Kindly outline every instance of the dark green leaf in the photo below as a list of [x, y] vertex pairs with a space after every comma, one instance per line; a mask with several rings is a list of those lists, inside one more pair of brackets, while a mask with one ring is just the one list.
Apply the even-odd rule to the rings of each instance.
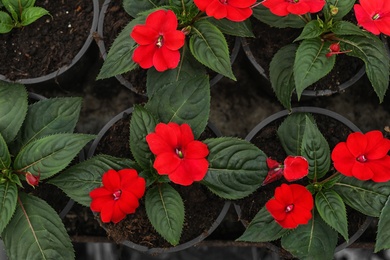
[[241, 37], [255, 37], [252, 31], [252, 27], [249, 19], [246, 20], [242, 22], [234, 22], [227, 19], [220, 19], [218, 20], [214, 18], [211, 17], [207, 19], [218, 28], [221, 32], [225, 34], [230, 35]]
[[310, 39], [318, 37], [325, 31], [321, 28], [320, 23], [318, 20], [313, 20], [306, 24], [298, 38], [293, 41], [297, 41], [306, 39]]
[[381, 250], [386, 249], [390, 249], [390, 198], [389, 196], [381, 212], [379, 219], [378, 228], [375, 247], [375, 252], [379, 252]]
[[303, 19], [296, 15], [289, 14], [289, 15], [283, 17], [272, 14], [269, 9], [265, 7], [262, 5], [258, 5], [257, 7], [253, 8], [253, 16], [262, 22], [267, 24], [273, 27], [284, 28], [290, 27], [295, 28], [303, 28], [306, 24]]
[[8, 181], [4, 182], [6, 183], [0, 183], [0, 213], [1, 211], [0, 218], [0, 234], [2, 233], [4, 229], [7, 225], [12, 217], [15, 211], [17, 202], [18, 192], [16, 184], [12, 182]]
[[363, 30], [354, 24], [350, 22], [346, 21], [339, 21], [334, 23], [331, 29], [331, 31], [337, 35], [357, 35], [366, 37], [368, 35]]
[[158, 233], [172, 245], [177, 245], [180, 239], [184, 221], [184, 205], [179, 193], [168, 184], [164, 183], [165, 184], [160, 184], [148, 190], [145, 197], [145, 204], [147, 215], [151, 223]]
[[302, 139], [305, 131], [306, 121], [306, 116], [310, 114], [302, 113], [292, 113], [284, 119], [284, 120], [277, 130], [277, 134], [280, 141], [287, 155], [291, 155], [295, 156], [297, 155], [301, 155], [302, 143]]
[[205, 185], [215, 194], [226, 199], [239, 199], [249, 195], [259, 188], [267, 174], [268, 170], [266, 163], [266, 156], [262, 151], [252, 144], [247, 141], [235, 138], [227, 137], [219, 138], [208, 139], [203, 142], [207, 144], [210, 152], [208, 156], [209, 166], [208, 172], [202, 182]]
[[[323, 8], [323, 9], [325, 13], [328, 18], [332, 17], [334, 21], [336, 21], [340, 20], [347, 14], [351, 11], [353, 6], [356, 2], [356, 0], [342, 0], [344, 1], [336, 0], [327, 0], [326, 3], [326, 4]], [[329, 8], [332, 5], [338, 8], [338, 11], [336, 15], [332, 16], [331, 16]]]
[[165, 4], [166, 4], [166, 0], [123, 0], [123, 6], [125, 10], [129, 15], [133, 17], [137, 17], [138, 14], [145, 11], [156, 8]]
[[21, 15], [21, 24], [22, 26], [26, 26], [34, 22], [38, 19], [45, 15], [48, 15], [49, 13], [46, 9], [39, 7], [28, 7], [30, 8], [23, 9], [23, 11]]
[[0, 173], [2, 169], [7, 169], [10, 167], [11, 163], [11, 156], [9, 152], [8, 147], [4, 139], [0, 133]]

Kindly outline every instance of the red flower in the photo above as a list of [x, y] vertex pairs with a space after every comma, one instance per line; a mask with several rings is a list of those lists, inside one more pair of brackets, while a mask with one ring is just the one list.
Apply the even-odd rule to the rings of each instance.
[[199, 181], [204, 178], [208, 170], [208, 162], [205, 157], [209, 154], [209, 151], [207, 145], [199, 141], [195, 140], [191, 129], [188, 124], [179, 125], [176, 123], [171, 122], [167, 124], [161, 123], [157, 124], [154, 133], [151, 133], [146, 136], [146, 140], [152, 153], [156, 155], [156, 158], [153, 165], [154, 167], [160, 175], [168, 175], [169, 179], [174, 183], [186, 186], [190, 185], [195, 181]]
[[269, 168], [268, 173], [262, 184], [263, 186], [278, 180], [282, 178], [283, 174], [283, 165], [282, 165], [278, 162], [277, 161], [270, 158], [267, 158], [266, 161], [268, 168]]
[[90, 192], [90, 196], [92, 199], [90, 206], [91, 210], [95, 212], [100, 212], [101, 220], [105, 223], [111, 222], [117, 223], [123, 219], [128, 214], [134, 213], [139, 204], [138, 200], [144, 195], [146, 186], [145, 180], [143, 178], [139, 177], [137, 171], [133, 169], [125, 169], [117, 171], [110, 169], [102, 177], [103, 186], [95, 189]]
[[226, 18], [232, 21], [239, 22], [244, 21], [252, 15], [252, 11], [251, 6], [256, 3], [256, 0], [194, 0], [195, 5], [202, 11], [205, 11], [207, 15], [216, 18], [214, 19], [219, 19]]
[[142, 68], [147, 69], [153, 66], [155, 67], [157, 71], [164, 71], [168, 69], [172, 69], [177, 67], [180, 60], [180, 54], [179, 50], [184, 44], [185, 36], [183, 32], [177, 30], [178, 23], [176, 15], [170, 10], [167, 11], [163, 10], [159, 10], [152, 13], [148, 16], [144, 25], [138, 25], [134, 26], [131, 36], [139, 46], [134, 50], [133, 57], [134, 62], [138, 63]]
[[325, 0], [267, 0], [262, 3], [265, 7], [269, 8], [272, 13], [279, 16], [286, 16], [289, 14], [302, 15], [308, 13], [314, 13], [318, 12], [322, 9], [326, 2]]
[[26, 182], [31, 186], [34, 188], [37, 186], [38, 186], [40, 179], [40, 175], [41, 175], [39, 171], [38, 174], [39, 175], [33, 175], [32, 173], [28, 172], [25, 173]]
[[312, 195], [304, 186], [296, 184], [286, 185], [288, 184], [282, 184], [281, 186], [276, 188], [274, 198], [270, 199], [266, 204], [266, 208], [270, 213], [277, 223], [280, 224], [283, 228], [287, 228], [291, 229], [296, 227], [301, 224], [307, 224], [312, 217], [311, 209], [313, 209], [314, 203]]
[[359, 0], [360, 4], [354, 4], [354, 10], [355, 14], [358, 24], [368, 31], [376, 35], [383, 33], [390, 36], [390, 0]]
[[298, 180], [308, 175], [309, 167], [308, 161], [304, 157], [300, 156], [287, 156], [287, 157], [284, 161], [284, 176], [286, 180], [290, 182]]
[[341, 54], [344, 53], [351, 52], [351, 50], [341, 51], [340, 50], [340, 44], [338, 43], [332, 43], [329, 48], [329, 52], [326, 54], [326, 58], [327, 56], [328, 58], [332, 56], [333, 55]]
[[390, 180], [390, 157], [388, 153], [390, 149], [390, 140], [386, 139], [380, 131], [374, 130], [364, 134], [357, 132], [349, 135], [346, 142], [338, 143], [333, 150], [331, 156], [335, 169], [344, 175], [354, 177], [361, 180], [368, 180], [370, 179], [376, 182], [385, 182]]

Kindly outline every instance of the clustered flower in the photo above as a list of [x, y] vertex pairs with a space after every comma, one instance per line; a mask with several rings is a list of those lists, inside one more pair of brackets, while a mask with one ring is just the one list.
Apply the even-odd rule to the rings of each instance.
[[224, 18], [228, 19], [232, 21], [239, 22], [244, 21], [252, 15], [252, 7], [256, 2], [256, 0], [194, 0], [195, 5], [202, 11], [207, 13], [207, 15], [216, 19], [220, 19]]
[[324, 6], [326, 2], [325, 0], [267, 0], [263, 2], [263, 6], [267, 7], [274, 14], [280, 16], [287, 16], [288, 14], [303, 15], [309, 13], [315, 13], [321, 11]]

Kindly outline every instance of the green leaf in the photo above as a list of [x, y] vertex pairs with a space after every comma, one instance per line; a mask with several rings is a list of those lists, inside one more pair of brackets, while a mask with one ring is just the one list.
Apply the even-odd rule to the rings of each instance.
[[35, 0], [17, 0], [22, 4], [20, 5], [24, 7], [22, 8], [27, 8], [31, 7], [35, 5]]
[[354, 24], [350, 22], [346, 21], [339, 21], [337, 22], [336, 22], [332, 25], [331, 30], [334, 34], [339, 35], [357, 35], [366, 37], [368, 35], [363, 30]]
[[300, 259], [307, 259], [326, 260], [333, 259], [334, 250], [335, 250], [337, 242], [337, 232], [335, 231], [323, 221], [316, 211], [313, 217], [308, 224], [299, 226], [293, 230], [289, 233], [282, 237], [281, 241], [282, 243], [282, 247], [291, 253], [296, 257]]
[[389, 84], [389, 77], [390, 63], [389, 56], [387, 52], [383, 42], [377, 37], [369, 33], [366, 33], [366, 36], [350, 35], [346, 35], [339, 41], [345, 44], [340, 47], [347, 50], [353, 50], [346, 55], [353, 56], [359, 58], [364, 61], [367, 76], [371, 83], [381, 103], [383, 100]]
[[10, 15], [7, 13], [3, 11], [0, 11], [0, 33], [7, 33], [11, 31], [14, 28], [14, 24], [12, 19]]
[[289, 27], [294, 28], [302, 28], [304, 27], [306, 23], [299, 16], [290, 14], [286, 16], [282, 17], [275, 15], [274, 14], [270, 12], [270, 10], [262, 5], [259, 5], [254, 8], [253, 9], [253, 15], [254, 17], [262, 22], [267, 24], [273, 27], [281, 28], [285, 28]]
[[216, 72], [221, 74], [233, 80], [237, 80], [233, 74], [232, 70], [227, 42], [222, 33], [217, 27], [213, 25], [209, 22], [205, 20], [198, 20], [193, 26], [191, 30], [190, 42], [189, 46], [192, 53], [197, 60], [204, 65], [208, 67]]
[[248, 226], [243, 234], [237, 239], [238, 241], [257, 242], [267, 242], [277, 240], [290, 231], [289, 229], [285, 229], [278, 224], [266, 208], [267, 207], [263, 207], [255, 216]]
[[346, 210], [345, 205], [343, 201], [339, 195], [333, 190], [322, 190], [316, 194], [315, 200], [315, 204], [318, 211], [323, 220], [330, 226], [342, 235], [347, 242], [348, 240], [348, 226]]
[[184, 221], [184, 205], [179, 193], [168, 184], [164, 183], [155, 186], [147, 191], [145, 198], [145, 206], [148, 218], [153, 226], [160, 235], [167, 241], [174, 246], [178, 244], [180, 239]]
[[40, 18], [45, 15], [48, 15], [49, 13], [46, 9], [39, 7], [28, 7], [30, 8], [23, 9], [23, 11], [21, 15], [21, 24], [22, 26], [26, 26], [34, 22]]
[[14, 163], [14, 169], [19, 172], [27, 172], [36, 173], [40, 172], [41, 176], [41, 181], [54, 175], [65, 168], [73, 159], [88, 142], [96, 137], [92, 135], [63, 133], [65, 134], [57, 134], [48, 136], [31, 142], [22, 149], [16, 157]]
[[220, 138], [214, 138], [205, 140], [204, 143], [209, 147], [209, 156], [208, 154], [209, 168], [208, 173], [202, 181], [212, 192], [225, 199], [239, 199], [249, 195], [259, 188], [267, 174], [268, 170], [266, 163], [266, 156], [262, 151], [252, 144], [247, 141], [236, 138], [228, 137], [224, 137]]
[[210, 105], [210, 90], [209, 81], [207, 76], [195, 76], [197, 77], [187, 78], [168, 84], [156, 91], [154, 95], [151, 96], [145, 107], [145, 108], [157, 117], [158, 121], [166, 123], [171, 122], [175, 122], [179, 124], [186, 123], [190, 125], [194, 133], [195, 138], [198, 138], [205, 128], [209, 117]]
[[277, 134], [280, 141], [287, 155], [291, 155], [295, 156], [297, 155], [301, 155], [302, 144], [302, 140], [305, 130], [306, 123], [306, 119], [307, 113], [293, 113], [286, 117], [277, 130]]
[[16, 208], [17, 202], [18, 193], [17, 186], [15, 183], [8, 181], [4, 182], [6, 183], [0, 183], [0, 213], [1, 211], [0, 218], [0, 234], [2, 233], [4, 229], [7, 225], [12, 217], [14, 213]]
[[137, 17], [138, 14], [145, 11], [159, 7], [166, 3], [166, 0], [146, 0], [148, 1], [142, 0], [123, 0], [123, 6], [125, 10], [129, 15], [133, 17]]
[[67, 260], [74, 259], [75, 257], [72, 245], [65, 228], [61, 220], [55, 211], [44, 201], [38, 198], [21, 192], [19, 195], [20, 199], [13, 217], [1, 235], [4, 242], [7, 254], [10, 260], [17, 260], [22, 259], [37, 260], [48, 259]]
[[11, 163], [11, 156], [9, 152], [8, 147], [4, 139], [0, 133], [0, 171], [4, 169], [8, 169], [10, 167]]
[[384, 249], [390, 249], [390, 198], [389, 196], [382, 210], [380, 215], [378, 224], [376, 240], [375, 249], [375, 253], [380, 251]]
[[135, 169], [139, 172], [139, 168], [134, 162], [129, 159], [112, 157], [107, 155], [97, 155], [87, 160], [72, 166], [68, 168], [53, 178], [48, 181], [48, 183], [55, 185], [67, 194], [71, 198], [82, 205], [89, 207], [91, 200], [89, 194], [92, 190], [101, 186], [102, 182], [102, 175], [110, 169], [119, 170], [126, 168], [131, 168]]
[[329, 58], [325, 56], [329, 51], [330, 42], [324, 42], [319, 38], [314, 39], [307, 39], [302, 41], [297, 50], [294, 65], [294, 78], [298, 99], [300, 99], [302, 92], [309, 86], [328, 74], [332, 69], [334, 65], [335, 61], [335, 56], [333, 55]]
[[[341, 1], [337, 0], [327, 0], [326, 3], [326, 4], [323, 8], [324, 11], [327, 17], [330, 17], [328, 18], [332, 17], [334, 22], [340, 20], [347, 14], [351, 11], [353, 6], [356, 2], [356, 0], [345, 0]], [[330, 5], [336, 6], [338, 9], [338, 11], [336, 15], [335, 16], [331, 16], [329, 8], [330, 8]]]
[[31, 105], [29, 105], [27, 115], [17, 138], [18, 144], [18, 150], [23, 146], [34, 140], [41, 138], [48, 135], [62, 133], [72, 133], [78, 120], [81, 107], [82, 99], [77, 97], [75, 98], [54, 98], [42, 100]]
[[297, 41], [306, 39], [310, 39], [318, 37], [325, 31], [321, 28], [320, 23], [318, 20], [313, 20], [306, 24], [298, 38], [293, 41]]
[[[20, 8], [19, 7], [19, 2], [11, 0], [2, 0], [2, 4], [3, 3], [6, 10], [11, 14], [12, 18], [16, 25], [19, 21], [19, 19], [21, 12], [24, 9], [20, 10]], [[19, 9], [20, 11], [18, 14], [18, 11]]]
[[119, 34], [114, 41], [109, 51], [101, 69], [96, 79], [103, 79], [108, 78], [125, 73], [134, 69], [138, 66], [132, 59], [133, 53], [137, 45], [135, 41], [130, 37], [130, 33], [131, 33], [135, 25], [144, 23], [146, 18], [145, 16], [140, 16], [130, 22]]
[[130, 125], [130, 138], [129, 136], [130, 147], [132, 154], [137, 163], [144, 169], [147, 169], [152, 163], [154, 157], [150, 150], [148, 145], [146, 141], [146, 135], [150, 133], [155, 131], [156, 124], [157, 124], [156, 120], [153, 115], [149, 113], [146, 109], [138, 105], [136, 105], [132, 114]]
[[147, 95], [151, 98], [155, 93], [156, 91], [160, 89], [165, 85], [175, 82], [182, 81], [182, 80], [206, 75], [206, 71], [202, 65], [192, 56], [186, 43], [180, 50], [180, 62], [177, 68], [164, 71], [165, 72], [159, 72], [153, 67], [147, 70]]
[[8, 83], [0, 80], [0, 132], [6, 142], [6, 143], [10, 143], [16, 136], [23, 122], [27, 112], [28, 103], [27, 102], [27, 93], [23, 85], [19, 84]]
[[390, 182], [381, 183], [377, 183], [370, 181], [361, 181], [357, 179], [350, 177], [343, 176], [338, 183], [333, 186], [333, 188], [341, 197], [346, 204], [358, 211], [368, 216], [379, 217], [382, 209], [387, 201], [390, 194]]
[[309, 171], [308, 178], [317, 180], [324, 176], [329, 170], [331, 162], [330, 159], [330, 150], [329, 145], [327, 141], [319, 130], [315, 124], [313, 120], [306, 116], [306, 121], [304, 133], [302, 139], [302, 151], [301, 155], [307, 159], [309, 163]]
[[236, 36], [241, 37], [255, 37], [252, 31], [252, 27], [249, 19], [246, 20], [242, 22], [234, 22], [227, 19], [217, 19], [210, 17], [209, 16], [208, 21], [214, 25], [224, 34]]

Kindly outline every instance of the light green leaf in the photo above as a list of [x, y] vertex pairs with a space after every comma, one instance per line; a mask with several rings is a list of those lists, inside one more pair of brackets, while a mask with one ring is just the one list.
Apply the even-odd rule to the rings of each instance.
[[348, 226], [346, 210], [345, 205], [343, 201], [339, 195], [333, 190], [322, 190], [316, 194], [315, 200], [315, 204], [318, 211], [323, 220], [329, 225], [343, 236], [346, 241], [348, 241]]
[[7, 33], [11, 31], [14, 27], [14, 23], [10, 15], [7, 13], [3, 11], [0, 11], [0, 33]]
[[6, 143], [4, 139], [0, 133], [0, 171], [4, 169], [8, 169], [10, 167], [11, 163], [11, 156]]
[[27, 112], [28, 103], [27, 102], [27, 93], [23, 85], [19, 84], [14, 84], [0, 81], [0, 132], [6, 142], [6, 143], [10, 143], [16, 136], [23, 122]]
[[198, 61], [216, 72], [221, 74], [233, 80], [237, 80], [233, 74], [230, 59], [228, 47], [226, 40], [220, 30], [215, 26], [206, 20], [198, 20], [191, 29], [190, 44], [189, 44], [191, 52]]
[[255, 37], [252, 31], [252, 27], [250, 22], [250, 18], [242, 22], [234, 22], [227, 19], [217, 19], [210, 17], [209, 16], [208, 21], [214, 25], [224, 34], [236, 36], [241, 37]]
[[63, 171], [62, 173], [49, 180], [48, 183], [55, 185], [67, 194], [71, 198], [75, 201], [87, 207], [90, 205], [91, 199], [89, 195], [90, 191], [101, 186], [102, 182], [102, 175], [110, 169], [119, 170], [126, 168], [132, 168], [138, 171], [139, 166], [129, 159], [112, 157], [107, 155], [97, 155], [87, 160], [72, 166]]
[[292, 155], [294, 156], [301, 155], [302, 144], [302, 140], [305, 130], [306, 123], [306, 119], [307, 113], [293, 113], [286, 117], [277, 130], [277, 134], [280, 141], [287, 155]]
[[329, 171], [330, 167], [330, 150], [329, 145], [327, 141], [317, 127], [312, 119], [306, 116], [305, 122], [306, 121], [304, 133], [302, 139], [302, 144], [301, 155], [307, 159], [309, 163], [309, 171], [308, 178], [312, 179], [317, 180], [321, 178]]
[[298, 45], [296, 44], [291, 44], [281, 48], [274, 56], [271, 61], [270, 66], [270, 80], [271, 84], [276, 96], [283, 106], [288, 109], [291, 109], [291, 96], [295, 89], [295, 86], [293, 74], [293, 66], [295, 59], [295, 55]]
[[384, 249], [390, 249], [390, 198], [389, 196], [382, 210], [380, 215], [379, 220], [377, 231], [376, 241], [375, 248], [375, 252], [378, 252]]
[[370, 181], [361, 181], [357, 179], [350, 177], [343, 176], [338, 183], [333, 186], [333, 188], [341, 197], [345, 203], [354, 209], [368, 216], [379, 217], [382, 209], [387, 201], [390, 194], [390, 182], [377, 183]]
[[151, 96], [145, 107], [150, 112], [157, 117], [158, 121], [166, 123], [171, 122], [175, 122], [179, 124], [186, 123], [190, 125], [194, 133], [195, 138], [198, 138], [205, 128], [209, 117], [210, 105], [210, 90], [209, 81], [207, 76], [195, 76], [197, 77], [187, 78], [166, 85], [155, 92], [153, 96]]
[[326, 55], [329, 51], [330, 42], [324, 42], [319, 38], [315, 38], [313, 39], [307, 39], [302, 41], [297, 50], [294, 65], [294, 78], [298, 99], [300, 99], [302, 92], [309, 86], [325, 76], [331, 71], [334, 65], [335, 61], [335, 56], [333, 55], [330, 57], [326, 57]]
[[208, 155], [209, 167], [208, 173], [202, 181], [212, 192], [225, 199], [239, 199], [249, 195], [259, 188], [267, 174], [268, 170], [266, 163], [266, 156], [262, 151], [252, 144], [247, 141], [236, 138], [226, 137], [214, 138], [205, 140], [204, 143], [208, 146], [210, 154]]
[[145, 11], [159, 7], [166, 3], [166, 0], [123, 0], [123, 6], [125, 10], [129, 15], [133, 17], [137, 17], [138, 14]]
[[172, 245], [177, 245], [180, 239], [184, 221], [184, 205], [179, 193], [168, 184], [164, 182], [163, 184], [159, 184], [152, 188], [147, 191], [145, 198], [145, 206], [148, 218], [153, 226], [160, 235]]
[[155, 131], [155, 129], [157, 122], [153, 115], [143, 107], [138, 105], [134, 107], [130, 123], [130, 135], [129, 139], [130, 147], [132, 154], [137, 163], [144, 169], [147, 169], [152, 164], [152, 160], [154, 157], [150, 150], [148, 145], [146, 141], [146, 135], [150, 133]]
[[66, 134], [57, 134], [48, 136], [31, 142], [22, 149], [16, 157], [14, 163], [14, 170], [21, 172], [27, 172], [36, 173], [40, 172], [41, 176], [41, 181], [56, 174], [67, 166], [86, 144], [96, 137], [92, 135], [64, 133]]
[[2, 2], [6, 10], [11, 14], [12, 18], [16, 25], [19, 21], [20, 23], [19, 19], [22, 10], [19, 11], [21, 12], [18, 12], [19, 8], [18, 2], [17, 1], [9, 0], [2, 0]]
[[278, 224], [265, 207], [263, 207], [255, 216], [248, 226], [243, 234], [237, 239], [238, 241], [257, 242], [267, 242], [277, 240], [290, 231], [289, 229], [285, 229]]
[[335, 231], [323, 221], [316, 211], [313, 217], [308, 224], [299, 226], [293, 230], [289, 233], [282, 237], [281, 241], [282, 243], [282, 247], [291, 253], [296, 257], [300, 259], [305, 259], [328, 260], [333, 259], [334, 250], [335, 250], [337, 242], [337, 232]]
[[306, 24], [303, 19], [302, 20], [299, 16], [290, 14], [286, 16], [282, 17], [272, 14], [269, 9], [263, 6], [263, 5], [259, 5], [254, 8], [253, 9], [253, 16], [262, 22], [267, 24], [273, 27], [281, 28], [285, 28], [289, 27], [294, 28], [303, 28]]
[[38, 198], [21, 192], [19, 195], [20, 199], [13, 217], [1, 235], [4, 242], [7, 254], [10, 260], [18, 260], [22, 259], [37, 260], [47, 259], [68, 260], [74, 259], [75, 257], [72, 245], [65, 228], [61, 220], [55, 211], [44, 201]]
[[49, 15], [49, 13], [46, 9], [39, 7], [30, 7], [23, 9], [21, 16], [21, 24], [22, 26], [26, 26], [34, 22], [40, 18], [45, 15]]
[[315, 38], [321, 36], [321, 35], [324, 31], [320, 26], [320, 24], [318, 20], [313, 20], [306, 24], [298, 38], [293, 41], [297, 41], [306, 39], [310, 39]]
[[15, 183], [8, 181], [4, 182], [6, 183], [0, 183], [0, 213], [1, 211], [0, 218], [0, 234], [2, 233], [4, 229], [7, 225], [12, 217], [15, 211], [17, 202], [18, 193], [17, 186]]

